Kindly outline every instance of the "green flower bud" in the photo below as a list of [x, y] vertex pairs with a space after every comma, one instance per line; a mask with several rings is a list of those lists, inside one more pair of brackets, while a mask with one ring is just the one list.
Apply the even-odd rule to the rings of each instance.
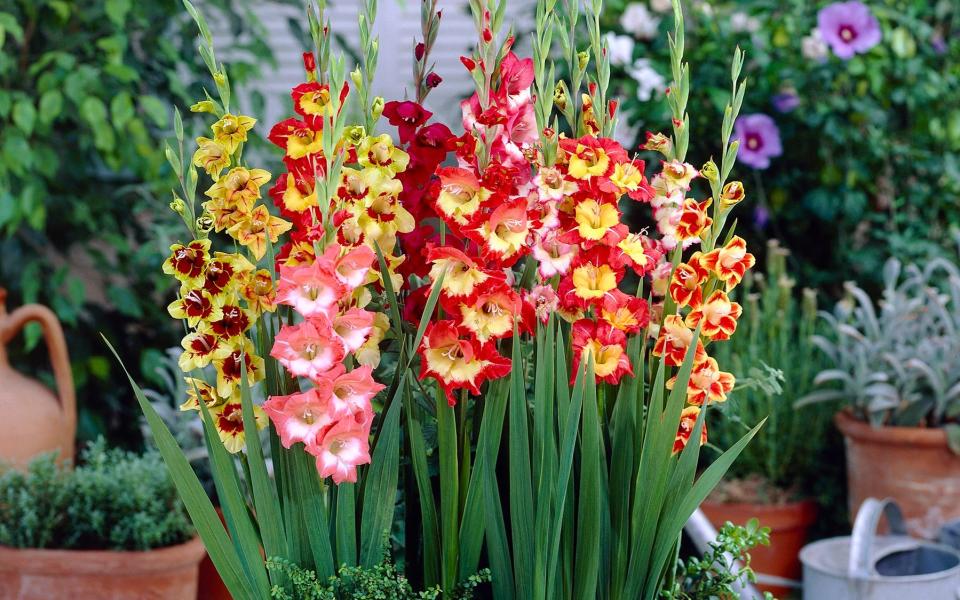
[[364, 126], [360, 125], [353, 125], [345, 128], [344, 133], [344, 138], [352, 144], [357, 146], [366, 136], [366, 131]]
[[702, 167], [700, 170], [700, 174], [711, 183], [715, 183], [719, 178], [719, 172], [717, 166], [713, 160], [708, 160]]
[[214, 228], [214, 218], [208, 213], [206, 212], [196, 219], [196, 227], [198, 232], [204, 237]]
[[375, 119], [379, 119], [383, 111], [385, 101], [383, 97], [378, 96], [374, 98], [371, 109], [372, 114]]
[[197, 102], [190, 107], [191, 112], [198, 113], [208, 113], [215, 114], [215, 106], [213, 102], [208, 100], [205, 100]]
[[577, 55], [579, 68], [582, 72], [588, 67], [590, 57], [588, 52], [584, 51], [580, 51]]
[[187, 208], [185, 201], [175, 194], [174, 194], [173, 199], [169, 204], [170, 209], [182, 217], [185, 213]]
[[351, 79], [354, 84], [358, 88], [362, 86], [363, 81], [362, 72], [359, 66], [354, 70], [350, 74]]

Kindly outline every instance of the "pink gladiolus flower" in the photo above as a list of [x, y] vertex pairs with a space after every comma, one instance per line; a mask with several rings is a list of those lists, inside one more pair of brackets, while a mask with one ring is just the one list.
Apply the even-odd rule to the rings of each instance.
[[346, 352], [350, 353], [354, 352], [362, 346], [369, 336], [372, 330], [374, 321], [374, 313], [358, 308], [352, 308], [343, 314], [335, 317], [332, 322], [332, 327], [335, 334], [340, 340]]
[[371, 405], [371, 401], [375, 395], [386, 387], [375, 381], [372, 376], [372, 366], [363, 366], [337, 376], [332, 382], [332, 399], [334, 404], [341, 413], [352, 414], [359, 425], [367, 424], [371, 421], [373, 413]]
[[284, 396], [272, 396], [263, 404], [263, 408], [273, 422], [283, 446], [289, 449], [294, 443], [302, 442], [308, 445], [314, 442], [321, 433], [335, 423], [339, 416], [338, 409], [331, 400], [333, 399], [333, 382], [329, 379], [322, 379], [317, 382], [317, 386], [305, 392]]
[[555, 275], [563, 274], [569, 271], [572, 260], [577, 252], [577, 246], [558, 241], [557, 230], [553, 230], [535, 244], [532, 249], [532, 253], [539, 263], [539, 271], [542, 278], [547, 279]]
[[340, 257], [341, 248], [338, 244], [333, 244], [325, 250], [324, 259], [330, 260], [333, 265], [333, 271], [337, 278], [351, 290], [361, 286], [374, 263], [376, 256], [373, 250], [367, 246], [359, 246], [350, 250]]
[[346, 287], [335, 274], [330, 262], [322, 259], [309, 265], [294, 267], [280, 266], [277, 294], [277, 303], [291, 306], [304, 317], [322, 315], [329, 318], [333, 316], [337, 303], [348, 291]]
[[360, 426], [352, 419], [344, 419], [338, 423], [316, 440], [314, 445], [308, 446], [308, 450], [316, 457], [316, 466], [320, 477], [331, 477], [336, 484], [357, 481], [357, 466], [371, 462], [369, 450], [368, 436], [369, 432], [368, 427]]
[[345, 349], [340, 337], [334, 331], [329, 321], [321, 317], [310, 319], [297, 325], [282, 327], [276, 337], [270, 356], [276, 358], [293, 376], [306, 377], [314, 381], [319, 380], [322, 375], [341, 363], [345, 356]]

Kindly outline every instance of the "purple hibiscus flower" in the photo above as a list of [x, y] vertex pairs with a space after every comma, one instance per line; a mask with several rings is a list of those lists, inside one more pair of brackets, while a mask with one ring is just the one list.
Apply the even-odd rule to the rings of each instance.
[[775, 95], [771, 98], [771, 102], [776, 111], [783, 113], [789, 113], [799, 107], [800, 103], [800, 98], [796, 92], [791, 89], [789, 89]]
[[878, 20], [866, 5], [857, 0], [833, 3], [821, 9], [818, 14], [818, 30], [822, 39], [829, 45], [835, 55], [844, 60], [848, 60], [858, 53], [865, 53], [880, 42], [882, 34]]
[[738, 159], [745, 164], [757, 169], [765, 169], [769, 167], [771, 158], [782, 155], [782, 146], [779, 131], [773, 119], [765, 114], [758, 113], [740, 116], [734, 126], [733, 139], [739, 141]]

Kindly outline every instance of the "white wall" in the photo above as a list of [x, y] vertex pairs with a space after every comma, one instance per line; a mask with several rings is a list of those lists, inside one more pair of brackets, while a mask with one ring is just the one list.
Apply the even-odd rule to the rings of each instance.
[[[469, 52], [476, 35], [466, 0], [439, 0], [438, 7], [443, 13], [439, 32], [432, 56], [437, 72], [444, 80], [440, 87], [432, 91], [427, 101], [427, 108], [452, 127], [459, 122], [459, 101], [473, 89], [473, 83], [458, 58]], [[375, 92], [388, 100], [412, 98], [412, 55], [415, 42], [420, 36], [420, 3], [415, 0], [381, 0], [374, 29], [380, 40], [379, 64], [374, 86]], [[289, 89], [304, 80], [301, 55], [306, 50], [288, 30], [287, 20], [293, 18], [306, 23], [305, 10], [269, 1], [251, 3], [251, 8], [259, 17], [268, 34], [268, 42], [280, 66], [254, 85], [266, 98], [266, 114], [258, 116], [261, 123], [272, 123], [291, 115]], [[361, 0], [331, 0], [329, 14], [334, 31], [341, 33], [355, 48], [358, 44], [357, 19], [362, 6]], [[533, 0], [513, 0], [507, 9], [506, 26], [512, 25], [517, 32], [525, 33], [533, 27]], [[229, 57], [231, 37], [224, 24], [210, 23], [221, 56]]]

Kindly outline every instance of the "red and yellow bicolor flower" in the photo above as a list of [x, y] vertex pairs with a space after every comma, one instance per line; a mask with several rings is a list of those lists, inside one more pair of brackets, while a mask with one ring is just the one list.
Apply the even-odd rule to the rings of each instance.
[[224, 298], [212, 296], [209, 292], [201, 288], [190, 288], [184, 285], [180, 290], [179, 297], [167, 306], [169, 314], [174, 318], [186, 320], [190, 327], [196, 327], [200, 321], [212, 322], [220, 320], [223, 316], [223, 310]]
[[[660, 331], [652, 352], [653, 356], [663, 357], [667, 366], [678, 366], [682, 364], [689, 348], [694, 341], [694, 331], [687, 326], [681, 316], [675, 314], [666, 316]], [[697, 339], [694, 361], [695, 363], [703, 360], [708, 356], [701, 340]]]
[[713, 271], [721, 281], [725, 283], [728, 291], [740, 283], [746, 271], [755, 265], [755, 257], [746, 250], [746, 243], [740, 236], [734, 236], [724, 247], [715, 249], [705, 254], [701, 260], [701, 264], [707, 269]]
[[428, 326], [420, 347], [418, 351], [421, 356], [420, 380], [429, 376], [437, 380], [446, 395], [448, 402], [451, 406], [457, 404], [454, 392], [458, 389], [465, 389], [474, 394], [480, 394], [480, 385], [490, 379], [497, 379], [510, 373], [510, 360], [498, 354], [493, 344], [483, 344], [452, 320], [432, 321]]
[[575, 383], [576, 377], [588, 358], [592, 359], [596, 382], [603, 381], [613, 384], [617, 384], [625, 374], [634, 374], [627, 353], [625, 333], [603, 322], [597, 322], [590, 319], [580, 319], [573, 324], [571, 334], [574, 367], [570, 380]]
[[[706, 359], [695, 364], [692, 370], [687, 389], [687, 403], [698, 407], [706, 403], [726, 402], [727, 394], [733, 390], [735, 383], [735, 377], [730, 373], [721, 371], [715, 359], [709, 356]], [[677, 377], [672, 377], [667, 383], [667, 388], [672, 390], [675, 385]]]
[[671, 297], [679, 308], [689, 306], [697, 308], [702, 304], [703, 286], [710, 274], [701, 264], [701, 253], [697, 251], [684, 263], [680, 263], [674, 271], [668, 289]]
[[707, 214], [707, 210], [712, 203], [712, 199], [708, 199], [701, 202], [688, 198], [683, 201], [675, 227], [676, 237], [680, 242], [699, 239], [705, 230], [711, 226], [712, 220]]
[[472, 238], [483, 246], [483, 257], [494, 260], [498, 265], [509, 266], [529, 250], [527, 241], [532, 229], [532, 222], [528, 219], [526, 198], [517, 197], [500, 205], [485, 219], [475, 228], [467, 233], [473, 233]]
[[[682, 410], [679, 427], [675, 439], [673, 449], [674, 453], [680, 452], [687, 444], [694, 430], [701, 411], [700, 407], [696, 406], [688, 406]], [[701, 446], [707, 442], [707, 427], [705, 422], [701, 428], [700, 442]]]
[[[242, 406], [239, 400], [226, 402], [212, 409], [211, 414], [220, 439], [228, 451], [235, 454], [241, 451], [245, 445], [245, 430], [242, 413]], [[261, 430], [267, 427], [268, 421], [267, 415], [259, 405], [252, 406], [257, 430]]]
[[482, 203], [489, 199], [491, 192], [482, 186], [479, 180], [473, 172], [466, 169], [454, 167], [447, 167], [436, 170], [439, 178], [439, 187], [434, 204], [440, 216], [449, 222], [461, 227], [468, 225], [479, 209]]
[[255, 270], [254, 265], [239, 253], [230, 253], [216, 252], [207, 265], [204, 274], [203, 289], [209, 292], [214, 297], [231, 294], [245, 283], [247, 276]]
[[625, 229], [621, 224], [620, 219], [621, 215], [615, 202], [587, 197], [576, 202], [574, 206], [573, 230], [582, 242], [601, 242], [607, 245], [611, 245], [619, 241], [623, 236], [620, 230]]
[[246, 302], [247, 306], [254, 316], [258, 317], [266, 312], [274, 312], [276, 308], [276, 287], [270, 273], [267, 269], [261, 269], [249, 274], [241, 290], [241, 295]]
[[626, 294], [619, 290], [615, 290], [604, 298], [600, 311], [600, 319], [610, 326], [627, 334], [634, 334], [647, 327], [650, 320], [649, 307], [646, 300]]
[[217, 392], [221, 397], [229, 398], [239, 386], [242, 378], [241, 361], [245, 364], [247, 376], [247, 384], [252, 385], [264, 378], [264, 363], [263, 358], [255, 354], [252, 342], [246, 336], [237, 339], [230, 348], [231, 352], [224, 358], [213, 362], [217, 375]]
[[582, 254], [578, 256], [570, 273], [561, 279], [558, 291], [563, 305], [569, 307], [587, 308], [588, 305], [599, 304], [607, 294], [615, 290], [623, 274], [622, 271], [611, 266], [609, 259], [598, 247], [595, 251]]
[[392, 175], [396, 174], [405, 170], [409, 162], [409, 155], [395, 146], [389, 134], [383, 134], [375, 137], [369, 136], [363, 139], [357, 148], [357, 161], [364, 167], [372, 167], [380, 169]]
[[702, 334], [716, 341], [727, 340], [735, 332], [738, 320], [742, 313], [742, 306], [738, 303], [732, 302], [724, 291], [718, 289], [700, 306], [691, 311], [687, 316], [685, 322], [688, 327], [695, 327], [700, 323]]
[[198, 147], [193, 156], [193, 163], [196, 167], [201, 168], [214, 179], [218, 179], [222, 170], [228, 167], [230, 163], [230, 153], [223, 145], [212, 139], [204, 137], [198, 137], [196, 140]]
[[223, 360], [233, 352], [233, 348], [211, 331], [210, 326], [202, 323], [197, 329], [184, 337], [181, 344], [184, 350], [181, 354], [178, 363], [182, 372], [187, 373], [205, 367], [215, 361]]
[[446, 298], [463, 298], [473, 295], [477, 289], [491, 278], [497, 276], [478, 267], [474, 259], [457, 249], [449, 246], [434, 247], [428, 252], [427, 259], [432, 265], [429, 275], [432, 281], [437, 281], [442, 273], [444, 273], [441, 292]]
[[483, 286], [469, 298], [444, 302], [448, 312], [460, 317], [461, 326], [472, 333], [482, 343], [512, 335], [515, 322], [522, 328], [529, 328], [529, 324], [523, 323], [522, 316], [523, 305], [519, 294], [502, 279], [497, 279], [490, 285]]

